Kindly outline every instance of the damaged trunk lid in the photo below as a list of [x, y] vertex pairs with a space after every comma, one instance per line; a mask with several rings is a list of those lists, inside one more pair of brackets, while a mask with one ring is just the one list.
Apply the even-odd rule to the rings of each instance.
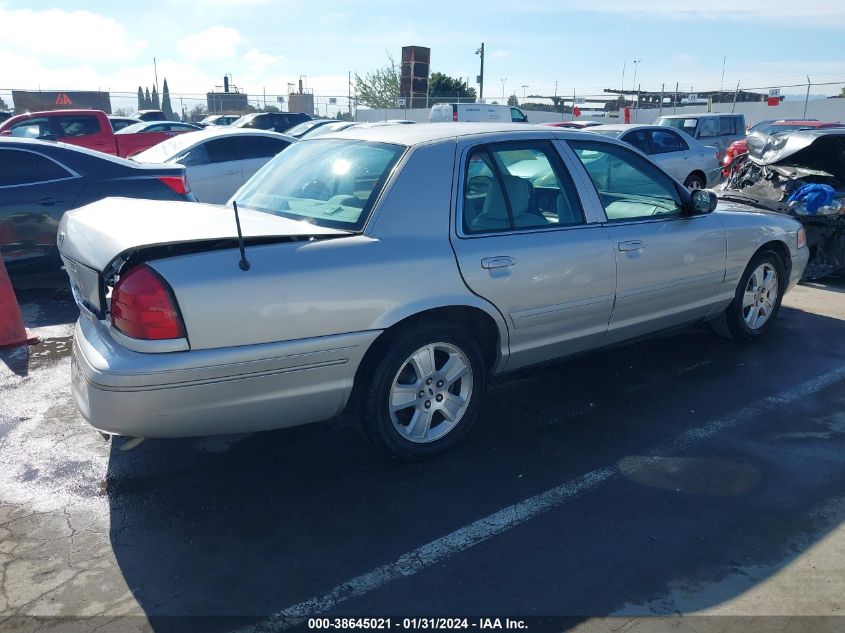
[[[125, 264], [206, 251], [238, 248], [237, 230], [233, 208], [218, 205], [119, 198], [107, 198], [63, 214], [58, 232], [58, 247], [70, 279], [71, 289], [80, 308], [91, 316], [104, 318], [107, 286]], [[239, 213], [245, 246], [348, 236], [349, 232], [315, 225], [248, 209], [240, 208]]]

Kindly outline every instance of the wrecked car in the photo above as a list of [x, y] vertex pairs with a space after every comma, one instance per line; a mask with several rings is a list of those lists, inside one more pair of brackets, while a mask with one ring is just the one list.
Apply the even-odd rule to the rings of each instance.
[[737, 157], [731, 164], [727, 179], [717, 189], [717, 195], [722, 199], [793, 216], [800, 221], [805, 229], [811, 257], [802, 279], [815, 279], [830, 275], [845, 273], [845, 129], [840, 128], [796, 131], [788, 134], [768, 135], [748, 135], [748, 153]]

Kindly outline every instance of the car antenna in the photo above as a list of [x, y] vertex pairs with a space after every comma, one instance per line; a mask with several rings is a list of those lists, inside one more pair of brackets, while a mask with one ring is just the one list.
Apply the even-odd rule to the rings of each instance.
[[239, 268], [243, 271], [247, 271], [250, 269], [250, 265], [246, 258], [245, 253], [244, 241], [243, 239], [239, 217], [237, 202], [232, 200], [238, 236], [238, 242], [241, 258], [239, 264]]

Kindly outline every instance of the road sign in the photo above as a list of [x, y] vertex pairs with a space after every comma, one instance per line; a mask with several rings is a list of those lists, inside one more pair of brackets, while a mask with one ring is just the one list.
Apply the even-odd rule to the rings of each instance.
[[396, 100], [397, 107], [400, 108], [405, 108], [406, 106], [406, 99], [403, 97], [398, 97]]
[[576, 97], [573, 99], [573, 103], [576, 104], [585, 104], [585, 98], [583, 97]]

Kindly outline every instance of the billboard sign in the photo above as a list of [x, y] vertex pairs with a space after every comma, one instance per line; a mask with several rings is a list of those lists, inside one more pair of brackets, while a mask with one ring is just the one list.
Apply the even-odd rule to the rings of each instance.
[[110, 97], [108, 92], [90, 91], [38, 91], [12, 90], [12, 97], [15, 113], [19, 114], [28, 112], [67, 109], [95, 109], [111, 113]]

